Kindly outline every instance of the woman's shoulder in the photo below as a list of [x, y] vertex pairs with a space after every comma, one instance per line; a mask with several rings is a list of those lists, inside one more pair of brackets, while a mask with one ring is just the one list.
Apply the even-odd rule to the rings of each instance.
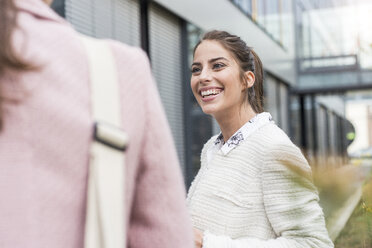
[[208, 150], [214, 143], [216, 140], [218, 136], [218, 134], [213, 136], [204, 144], [204, 145], [202, 149], [202, 154]]
[[265, 148], [267, 155], [278, 155], [287, 156], [291, 155], [303, 157], [301, 150], [294, 144], [286, 133], [274, 123], [269, 123], [261, 128], [256, 134], [255, 139]]
[[256, 133], [254, 138], [261, 141], [270, 146], [283, 145], [293, 145], [293, 143], [285, 132], [273, 122], [272, 122], [265, 125], [259, 129]]
[[156, 94], [156, 98], [158, 94], [156, 90], [156, 84], [155, 84], [147, 54], [140, 48], [131, 46], [118, 41], [110, 40], [103, 40], [108, 44], [112, 51], [114, 57], [118, 75], [118, 79], [122, 86], [124, 91], [122, 94], [122, 98], [136, 102], [143, 102], [144, 100], [153, 102]]
[[127, 64], [132, 66], [134, 65], [138, 65], [149, 64], [148, 58], [147, 55], [141, 48], [129, 45], [116, 40], [106, 39], [105, 41], [111, 48], [116, 59], [119, 64]]
[[276, 125], [274, 124], [270, 124], [263, 127], [261, 135], [261, 139], [264, 143], [265, 149], [265, 156], [264, 160], [268, 166], [272, 169], [277, 166], [282, 167], [283, 165], [294, 171], [301, 172], [300, 174], [310, 176], [308, 175], [311, 170], [309, 165], [300, 148], [293, 143], [285, 132]]

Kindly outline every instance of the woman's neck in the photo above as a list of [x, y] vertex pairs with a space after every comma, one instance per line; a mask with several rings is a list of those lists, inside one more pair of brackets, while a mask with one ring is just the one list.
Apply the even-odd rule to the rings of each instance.
[[246, 105], [248, 106], [242, 106], [239, 110], [235, 111], [226, 111], [222, 114], [214, 117], [218, 123], [225, 142], [236, 132], [246, 123], [251, 119], [256, 116], [256, 114], [253, 110], [250, 105]]

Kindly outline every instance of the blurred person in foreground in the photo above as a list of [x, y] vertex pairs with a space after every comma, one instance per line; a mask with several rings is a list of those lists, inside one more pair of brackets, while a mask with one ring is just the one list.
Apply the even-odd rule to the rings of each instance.
[[[0, 247], [5, 248], [28, 247], [83, 248], [89, 149], [92, 141], [93, 123], [91, 115], [91, 105], [88, 60], [83, 46], [78, 34], [66, 21], [59, 17], [42, 0], [0, 0], [0, 94], [1, 98], [0, 169]], [[107, 43], [112, 50], [117, 64], [122, 104], [123, 129], [129, 136], [130, 142], [126, 154], [126, 220], [128, 247], [189, 248], [193, 246], [192, 231], [185, 203], [185, 191], [176, 154], [170, 132], [156, 87], [152, 77], [147, 56], [139, 49], [134, 48], [108, 39]]]
[[239, 37], [223, 31], [212, 31], [205, 34], [201, 41], [195, 46], [192, 67], [191, 87], [195, 97], [204, 113], [214, 116], [220, 127], [221, 133], [211, 138], [204, 146], [201, 156], [201, 168], [190, 188], [187, 199], [194, 227], [196, 248], [328, 248], [333, 246], [326, 229], [323, 212], [318, 203], [318, 193], [312, 182], [310, 167], [300, 151], [280, 128], [276, 126], [268, 112], [263, 112], [263, 68], [258, 55]]

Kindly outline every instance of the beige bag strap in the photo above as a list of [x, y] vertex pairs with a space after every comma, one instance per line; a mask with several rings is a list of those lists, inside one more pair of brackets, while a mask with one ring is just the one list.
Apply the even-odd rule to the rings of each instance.
[[85, 231], [85, 248], [122, 248], [126, 247], [126, 240], [124, 198], [125, 194], [124, 183], [125, 176], [124, 159], [124, 151], [127, 145], [128, 139], [126, 135], [119, 127], [121, 127], [121, 115], [117, 71], [112, 52], [106, 43], [102, 41], [88, 37], [82, 36], [83, 43], [86, 48], [90, 66], [92, 105], [93, 118], [95, 121], [94, 140], [91, 146], [91, 152], [87, 196], [87, 203]]

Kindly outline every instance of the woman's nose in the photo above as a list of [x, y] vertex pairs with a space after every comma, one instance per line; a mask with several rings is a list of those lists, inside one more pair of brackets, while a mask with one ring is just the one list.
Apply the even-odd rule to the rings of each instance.
[[210, 70], [206, 69], [203, 69], [200, 74], [199, 77], [200, 81], [202, 82], [206, 81], [210, 81], [211, 79], [211, 74]]

